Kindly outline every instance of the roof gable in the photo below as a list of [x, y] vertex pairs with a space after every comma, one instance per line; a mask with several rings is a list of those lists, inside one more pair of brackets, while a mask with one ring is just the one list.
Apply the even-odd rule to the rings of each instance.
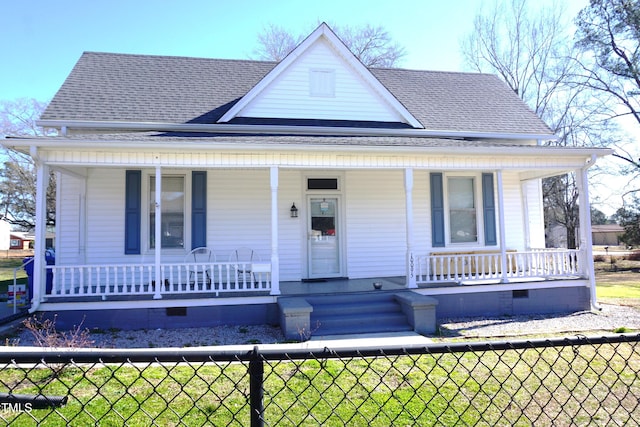
[[423, 128], [422, 124], [397, 99], [346, 47], [327, 25], [323, 23], [316, 30], [258, 82], [254, 87], [223, 115], [219, 122], [228, 122], [237, 118], [272, 118], [390, 122], [405, 123], [416, 128]]

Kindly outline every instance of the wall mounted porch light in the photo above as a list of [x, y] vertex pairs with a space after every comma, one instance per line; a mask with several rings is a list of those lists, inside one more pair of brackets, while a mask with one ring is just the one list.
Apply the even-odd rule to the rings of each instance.
[[295, 203], [293, 203], [290, 209], [290, 217], [293, 218], [297, 218], [298, 216], [298, 209], [295, 205]]

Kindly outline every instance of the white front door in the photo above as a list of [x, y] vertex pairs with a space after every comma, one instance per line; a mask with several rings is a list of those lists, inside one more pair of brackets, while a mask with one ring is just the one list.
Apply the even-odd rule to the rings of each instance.
[[308, 201], [308, 269], [310, 278], [342, 277], [341, 242], [341, 233], [339, 209], [339, 198], [335, 197], [310, 197]]

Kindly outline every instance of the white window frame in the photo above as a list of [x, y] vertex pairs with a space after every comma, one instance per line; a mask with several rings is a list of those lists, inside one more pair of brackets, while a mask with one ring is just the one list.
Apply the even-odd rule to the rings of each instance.
[[[183, 208], [184, 216], [183, 232], [184, 234], [183, 247], [179, 248], [162, 248], [162, 253], [175, 254], [185, 254], [190, 250], [191, 244], [191, 174], [183, 171], [167, 170], [162, 170], [161, 178], [172, 177], [182, 177], [184, 181], [184, 204]], [[154, 253], [156, 249], [151, 247], [150, 222], [151, 208], [150, 210], [151, 199], [151, 191], [150, 186], [152, 177], [155, 177], [155, 171], [147, 171], [143, 172], [142, 205], [141, 236], [144, 253]]]
[[[447, 173], [443, 175], [443, 192], [445, 215], [444, 214], [445, 236], [447, 247], [484, 247], [484, 231], [482, 183], [482, 173]], [[476, 228], [477, 232], [476, 241], [466, 242], [452, 242], [451, 237], [450, 209], [449, 192], [449, 178], [473, 178], [474, 199], [476, 218]]]

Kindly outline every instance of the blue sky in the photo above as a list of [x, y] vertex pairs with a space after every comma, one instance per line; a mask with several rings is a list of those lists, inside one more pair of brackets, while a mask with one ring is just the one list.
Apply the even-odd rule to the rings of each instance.
[[[256, 0], [185, 0], [179, 1], [149, 0], [3, 0], [0, 6], [0, 39], [2, 43], [2, 64], [0, 68], [0, 101], [24, 97], [47, 101], [54, 95], [83, 51], [92, 51], [244, 59], [249, 58], [255, 48], [258, 33], [269, 24], [279, 25], [295, 33], [310, 33], [320, 21], [345, 25], [382, 24], [395, 41], [405, 48], [407, 54], [401, 66], [407, 68], [457, 71], [464, 70], [460, 53], [460, 40], [471, 30], [474, 16], [482, 5], [491, 6], [494, 1], [468, 0], [321, 0], [317, 1], [285, 0], [260, 1]], [[587, 0], [566, 0], [572, 16], [585, 4]]]

